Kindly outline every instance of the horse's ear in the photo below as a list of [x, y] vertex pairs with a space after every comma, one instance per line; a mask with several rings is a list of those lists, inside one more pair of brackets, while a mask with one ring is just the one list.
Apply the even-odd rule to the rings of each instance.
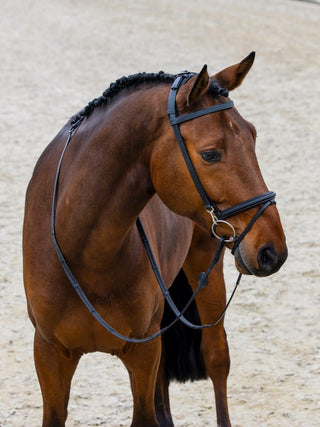
[[201, 71], [197, 76], [190, 80], [190, 82], [194, 81], [193, 85], [187, 97], [187, 105], [190, 106], [194, 105], [204, 94], [207, 90], [209, 86], [210, 80], [209, 75], [207, 71], [207, 65], [204, 65]]
[[255, 52], [251, 52], [250, 54], [239, 63], [231, 66], [225, 69], [213, 76], [213, 77], [218, 83], [222, 88], [226, 88], [230, 91], [234, 89], [240, 85], [245, 77], [252, 66], [254, 61], [255, 56]]

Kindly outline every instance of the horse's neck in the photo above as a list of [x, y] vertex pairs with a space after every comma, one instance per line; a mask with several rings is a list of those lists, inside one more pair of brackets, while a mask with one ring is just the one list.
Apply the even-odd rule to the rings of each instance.
[[[64, 214], [65, 226], [69, 226], [71, 230], [77, 229], [82, 235], [78, 236], [78, 247], [86, 248], [89, 254], [98, 246], [103, 253], [114, 253], [120, 248], [133, 226], [136, 218], [154, 193], [149, 166], [155, 135], [159, 135], [159, 129], [160, 123], [158, 107], [159, 103], [159, 96], [152, 89], [146, 96], [142, 92], [121, 100], [110, 110], [93, 112], [93, 115], [83, 122], [78, 130], [75, 145], [81, 148], [74, 152], [75, 160], [71, 166], [69, 182], [65, 184], [66, 194], [64, 201], [68, 200]], [[72, 200], [73, 207], [73, 217], [68, 222], [68, 211]]]

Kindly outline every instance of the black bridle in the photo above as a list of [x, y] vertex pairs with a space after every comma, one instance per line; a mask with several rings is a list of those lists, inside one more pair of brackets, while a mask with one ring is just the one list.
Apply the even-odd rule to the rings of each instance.
[[[182, 72], [176, 79], [171, 87], [168, 100], [168, 108], [167, 113], [177, 141], [191, 177], [207, 211], [211, 215], [212, 221], [212, 225], [211, 229], [212, 233], [215, 237], [220, 238], [216, 233], [216, 229], [219, 223], [225, 223], [232, 231], [233, 236], [227, 240], [225, 237], [225, 242], [234, 242], [233, 252], [250, 229], [257, 219], [270, 204], [275, 203], [275, 199], [276, 193], [270, 192], [254, 197], [222, 211], [218, 207], [216, 203], [208, 196], [194, 167], [180, 131], [179, 125], [183, 123], [205, 115], [229, 109], [231, 109], [234, 105], [233, 101], [229, 101], [215, 105], [187, 114], [181, 116], [177, 116], [176, 101], [176, 96], [180, 87], [186, 83], [189, 79], [196, 74], [188, 72]], [[234, 227], [225, 220], [246, 210], [263, 205], [258, 213], [248, 225], [242, 234], [237, 238]], [[227, 92], [224, 88], [222, 93], [227, 94]]]
[[[144, 338], [137, 338], [124, 336], [117, 331], [100, 316], [88, 299], [69, 267], [57, 241], [55, 230], [56, 198], [60, 172], [63, 158], [74, 132], [82, 122], [83, 116], [71, 126], [68, 138], [59, 160], [54, 185], [51, 218], [51, 229], [54, 245], [60, 262], [68, 279], [76, 292], [89, 311], [106, 330], [118, 338], [128, 342], [141, 343], [154, 339], [173, 326], [176, 322], [180, 321], [192, 329], [202, 329], [211, 327], [216, 325], [222, 320], [240, 282], [241, 274], [239, 274], [235, 287], [222, 313], [214, 323], [203, 325], [196, 325], [187, 320], [184, 315], [188, 308], [194, 300], [200, 289], [208, 285], [210, 273], [219, 260], [226, 242], [233, 242], [233, 253], [255, 222], [268, 206], [275, 203], [275, 192], [269, 192], [258, 196], [221, 211], [207, 194], [199, 178], [190, 158], [179, 128], [180, 124], [201, 116], [232, 108], [234, 103], [230, 101], [205, 108], [201, 110], [180, 116], [176, 115], [176, 95], [180, 87], [196, 74], [183, 71], [175, 80], [171, 88], [168, 100], [168, 117], [188, 169], [205, 207], [212, 219], [211, 231], [213, 236], [219, 238], [217, 249], [212, 261], [206, 272], [199, 273], [198, 286], [183, 309], [179, 310], [172, 299], [162, 277], [147, 237], [139, 217], [137, 219], [136, 224], [150, 263], [165, 299], [170, 308], [176, 317], [171, 323], [152, 335]], [[234, 228], [226, 219], [248, 209], [261, 206], [240, 236], [236, 236]], [[217, 235], [216, 229], [220, 222], [230, 227], [233, 235], [229, 238]]]

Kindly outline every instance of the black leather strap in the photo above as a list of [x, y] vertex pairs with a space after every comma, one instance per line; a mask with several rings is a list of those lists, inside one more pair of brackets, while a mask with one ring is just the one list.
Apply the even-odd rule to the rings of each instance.
[[234, 105], [233, 101], [228, 101], [228, 102], [221, 104], [211, 106], [198, 111], [193, 112], [180, 116], [177, 117], [172, 115], [170, 116], [169, 114], [169, 120], [172, 126], [174, 124], [178, 124], [200, 117], [209, 114], [225, 110], [234, 107]]
[[225, 219], [252, 208], [255, 207], [259, 206], [263, 204], [268, 201], [272, 201], [274, 204], [275, 202], [276, 193], [275, 193], [271, 191], [264, 194], [255, 197], [231, 207], [222, 211], [219, 210], [217, 215], [219, 219], [225, 220]]
[[[156, 262], [149, 242], [139, 217], [138, 216], [136, 223], [140, 236], [145, 248], [150, 263], [163, 295], [170, 308], [176, 317], [175, 321], [179, 320], [190, 328], [199, 330], [209, 328], [217, 325], [221, 321], [224, 316], [240, 282], [242, 276], [240, 273], [239, 275], [232, 293], [226, 305], [217, 319], [213, 323], [209, 324], [197, 325], [192, 323], [185, 318], [184, 314], [190, 305], [194, 300], [200, 289], [206, 287], [209, 281], [208, 277], [211, 271], [219, 260], [225, 244], [224, 238], [220, 238], [216, 252], [211, 263], [206, 272], [200, 272], [198, 279], [198, 286], [182, 310], [180, 311], [175, 304], [164, 282], [158, 266]], [[172, 325], [171, 323], [165, 330]], [[161, 330], [160, 333], [165, 331]]]
[[206, 209], [211, 211], [213, 208], [214, 213], [218, 220], [223, 220], [251, 208], [261, 205], [268, 201], [274, 201], [276, 194], [273, 192], [268, 192], [243, 202], [224, 210], [220, 210], [215, 202], [208, 196], [194, 167], [185, 144], [179, 128], [180, 124], [198, 117], [232, 108], [234, 105], [233, 101], [230, 101], [212, 106], [180, 116], [177, 115], [176, 106], [176, 96], [179, 88], [189, 80], [195, 74], [184, 72], [176, 78], [172, 86], [169, 94], [167, 112], [169, 120], [174, 132], [177, 141], [192, 179]]
[[262, 214], [268, 206], [275, 203], [275, 199], [271, 199], [266, 202], [258, 211], [253, 217], [244, 230], [238, 238], [236, 239], [231, 252], [234, 256], [234, 254], [237, 248], [240, 244], [243, 239], [250, 230], [256, 221]]
[[170, 90], [168, 100], [167, 112], [170, 124], [172, 125], [174, 133], [187, 166], [192, 179], [207, 210], [214, 208], [217, 214], [219, 210], [213, 201], [209, 197], [206, 192], [194, 167], [179, 129], [179, 124], [207, 114], [231, 108], [234, 106], [232, 101], [223, 104], [219, 104], [200, 110], [180, 116], [177, 115], [176, 102], [176, 96], [179, 88], [184, 84], [192, 77], [194, 76], [194, 73], [190, 73], [184, 72], [176, 78]]
[[182, 154], [185, 162], [190, 174], [196, 188], [207, 210], [212, 207], [212, 202], [205, 190], [195, 169], [183, 140], [182, 136], [180, 132], [178, 124], [172, 125], [174, 133]]

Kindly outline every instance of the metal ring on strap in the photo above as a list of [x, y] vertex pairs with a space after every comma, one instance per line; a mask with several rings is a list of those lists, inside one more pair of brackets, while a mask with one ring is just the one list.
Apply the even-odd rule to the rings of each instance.
[[[224, 220], [217, 220], [217, 222], [212, 224], [211, 229], [212, 233], [216, 238], [221, 239], [219, 238], [224, 238], [225, 243], [227, 243], [234, 242], [236, 238], [236, 232], [232, 224]], [[226, 225], [230, 228], [232, 232], [232, 236], [228, 238], [219, 235], [216, 231], [217, 226], [222, 223]]]

